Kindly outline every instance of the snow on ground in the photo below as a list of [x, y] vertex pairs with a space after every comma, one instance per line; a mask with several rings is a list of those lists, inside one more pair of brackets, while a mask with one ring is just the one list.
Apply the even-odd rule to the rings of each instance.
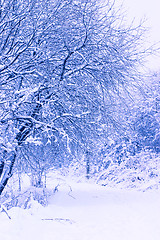
[[77, 183], [69, 181], [64, 184], [60, 184], [56, 193], [49, 198], [49, 205], [46, 207], [41, 206], [38, 202], [32, 200], [30, 209], [11, 208], [8, 213], [11, 217], [11, 221], [4, 212], [0, 212], [0, 239], [5, 240], [26, 240], [30, 239], [47, 240], [125, 240], [160, 240], [160, 223], [159, 219], [160, 215], [160, 190], [152, 190], [145, 192], [134, 190], [120, 190], [99, 186], [92, 183]]

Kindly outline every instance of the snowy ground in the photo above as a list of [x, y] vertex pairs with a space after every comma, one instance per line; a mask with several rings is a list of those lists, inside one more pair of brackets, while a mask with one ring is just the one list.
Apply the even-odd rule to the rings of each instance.
[[30, 209], [11, 208], [8, 212], [11, 217], [11, 221], [4, 212], [0, 212], [0, 239], [5, 240], [26, 240], [30, 239], [47, 240], [125, 240], [160, 240], [160, 190], [152, 190], [145, 192], [133, 190], [121, 190], [111, 189], [93, 184], [89, 183], [82, 183], [68, 182], [59, 186], [58, 191], [53, 196], [49, 198], [49, 205], [43, 208], [40, 204], [33, 200]]

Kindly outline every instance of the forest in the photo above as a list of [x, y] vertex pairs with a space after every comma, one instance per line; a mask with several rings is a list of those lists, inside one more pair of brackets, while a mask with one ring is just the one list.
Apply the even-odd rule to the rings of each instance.
[[149, 188], [159, 186], [160, 180], [160, 132], [160, 73], [151, 71], [145, 68], [145, 59], [157, 49], [145, 48], [145, 29], [142, 21], [136, 26], [132, 24], [128, 26], [123, 13], [123, 9], [116, 7], [115, 1], [75, 0], [0, 0], [0, 190], [1, 200], [7, 208], [21, 205], [21, 199], [23, 195], [23, 179], [26, 175], [30, 180], [30, 186], [42, 191], [40, 197], [35, 194], [34, 198], [43, 204], [45, 190], [47, 193], [47, 181], [49, 174], [59, 172], [63, 176], [69, 175], [94, 182], [100, 185], [113, 187], [120, 186], [127, 188], [137, 188], [145, 185]]

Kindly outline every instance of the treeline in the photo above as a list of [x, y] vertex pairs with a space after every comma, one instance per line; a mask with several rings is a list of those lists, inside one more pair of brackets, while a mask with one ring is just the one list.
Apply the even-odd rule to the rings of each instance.
[[112, 159], [120, 164], [129, 152], [133, 156], [145, 148], [159, 152], [158, 137], [159, 124], [156, 114], [159, 104], [155, 97], [150, 108], [145, 101], [145, 109], [143, 109], [142, 98], [135, 101], [142, 93], [146, 94], [141, 85], [143, 78], [139, 70], [144, 58], [149, 53], [143, 47], [143, 38], [144, 30], [143, 25], [135, 26], [127, 26], [122, 20], [123, 15], [112, 0], [107, 2], [93, 0], [89, 1], [85, 0], [42, 1], [36, 0], [0, 0], [0, 132], [1, 136], [0, 141], [1, 158], [0, 163], [0, 194], [2, 193], [14, 171], [32, 173], [32, 183], [37, 186], [42, 186], [42, 176], [52, 167], [58, 168], [64, 166], [68, 166], [74, 162], [78, 163], [85, 162], [87, 179], [91, 176], [92, 166], [102, 166], [107, 152], [112, 152]]

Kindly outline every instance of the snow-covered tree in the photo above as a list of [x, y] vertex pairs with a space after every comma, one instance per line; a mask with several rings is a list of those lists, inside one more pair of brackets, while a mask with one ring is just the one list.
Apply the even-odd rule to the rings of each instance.
[[36, 145], [45, 133], [49, 141], [65, 141], [64, 147], [72, 154], [80, 147], [84, 152], [89, 152], [98, 147], [113, 126], [117, 126], [121, 119], [117, 111], [119, 105], [122, 112], [125, 105], [125, 96], [137, 87], [138, 69], [144, 54], [142, 38], [143, 29], [142, 25], [125, 27], [121, 13], [114, 5], [114, 1], [103, 2], [95, 0], [64, 0], [60, 1], [52, 0], [35, 0], [5, 1], [1, 0], [0, 9], [0, 109], [1, 152], [0, 173], [1, 178], [0, 189], [1, 194], [11, 175], [17, 153], [27, 140]]

